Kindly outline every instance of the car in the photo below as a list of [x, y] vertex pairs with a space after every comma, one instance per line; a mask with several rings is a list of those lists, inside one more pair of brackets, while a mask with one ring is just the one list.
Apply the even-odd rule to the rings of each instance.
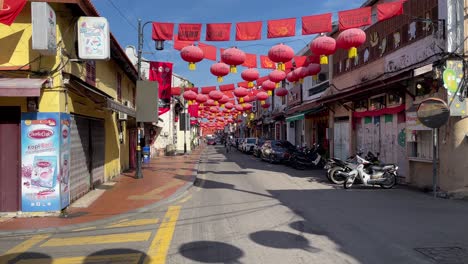
[[288, 160], [292, 152], [296, 149], [293, 144], [288, 141], [284, 140], [267, 140], [262, 146], [260, 150], [260, 158], [271, 163], [280, 163], [284, 162]]
[[259, 158], [261, 153], [261, 148], [263, 144], [264, 144], [266, 140], [264, 139], [257, 139], [257, 143], [255, 145], [253, 149], [253, 154], [254, 156]]
[[257, 138], [245, 138], [242, 143], [240, 147], [240, 150], [245, 153], [249, 153], [253, 152], [253, 150], [256, 144], [257, 140]]
[[207, 140], [207, 145], [216, 145], [216, 140], [212, 138], [211, 138]]

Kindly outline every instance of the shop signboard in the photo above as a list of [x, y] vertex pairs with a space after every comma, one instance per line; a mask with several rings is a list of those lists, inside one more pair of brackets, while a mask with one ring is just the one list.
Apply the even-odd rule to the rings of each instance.
[[37, 212], [58, 211], [69, 205], [69, 170], [70, 166], [69, 162], [70, 158], [70, 115], [63, 113], [47, 113], [22, 113], [21, 124], [21, 149], [22, 171], [21, 175], [22, 195], [22, 212]]
[[78, 55], [80, 59], [89, 60], [106, 60], [110, 59], [110, 37], [109, 24], [106, 18], [102, 17], [80, 17], [77, 22], [78, 32]]

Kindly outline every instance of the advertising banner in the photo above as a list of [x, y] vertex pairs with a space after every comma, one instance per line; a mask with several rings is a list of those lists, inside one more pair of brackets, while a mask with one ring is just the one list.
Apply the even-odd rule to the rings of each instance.
[[172, 72], [173, 64], [169, 62], [161, 62], [152, 61], [150, 64], [149, 80], [158, 82], [159, 86], [158, 95], [159, 93], [159, 99], [158, 103], [159, 107], [159, 111], [158, 112], [159, 116], [162, 115], [170, 110], [171, 87], [172, 85]]
[[31, 212], [58, 211], [69, 205], [69, 169], [70, 145], [69, 141], [70, 121], [69, 115], [58, 113], [23, 113], [21, 123], [21, 149], [22, 171], [21, 177], [22, 191], [22, 212]]

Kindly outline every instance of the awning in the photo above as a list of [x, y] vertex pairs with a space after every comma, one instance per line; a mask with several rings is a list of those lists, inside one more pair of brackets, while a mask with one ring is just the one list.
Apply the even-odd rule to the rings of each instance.
[[305, 119], [304, 118], [304, 113], [300, 113], [295, 115], [294, 115], [286, 118], [286, 122], [291, 122], [301, 120]]
[[120, 112], [132, 117], [136, 117], [136, 110], [118, 102], [113, 100], [113, 99], [108, 98], [107, 101], [107, 108], [108, 108], [117, 112]]
[[41, 89], [44, 83], [47, 82], [47, 79], [39, 79], [17, 78], [0, 78], [0, 96], [7, 97], [39, 97], [40, 95]]

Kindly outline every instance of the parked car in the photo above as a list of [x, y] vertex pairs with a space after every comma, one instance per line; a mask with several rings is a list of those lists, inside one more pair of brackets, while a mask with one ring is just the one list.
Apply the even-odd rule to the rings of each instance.
[[245, 138], [242, 143], [240, 147], [240, 150], [245, 153], [249, 153], [253, 152], [253, 149], [256, 144], [257, 140], [257, 138]]
[[253, 149], [253, 155], [256, 157], [260, 157], [261, 153], [261, 147], [262, 147], [266, 140], [264, 139], [257, 139], [257, 143], [255, 145]]
[[213, 138], [211, 138], [207, 140], [207, 145], [216, 145], [216, 140]]
[[263, 160], [269, 161], [271, 163], [279, 163], [284, 162], [288, 160], [292, 152], [296, 150], [295, 146], [289, 142], [285, 140], [268, 140], [262, 145], [261, 150], [260, 158]]

